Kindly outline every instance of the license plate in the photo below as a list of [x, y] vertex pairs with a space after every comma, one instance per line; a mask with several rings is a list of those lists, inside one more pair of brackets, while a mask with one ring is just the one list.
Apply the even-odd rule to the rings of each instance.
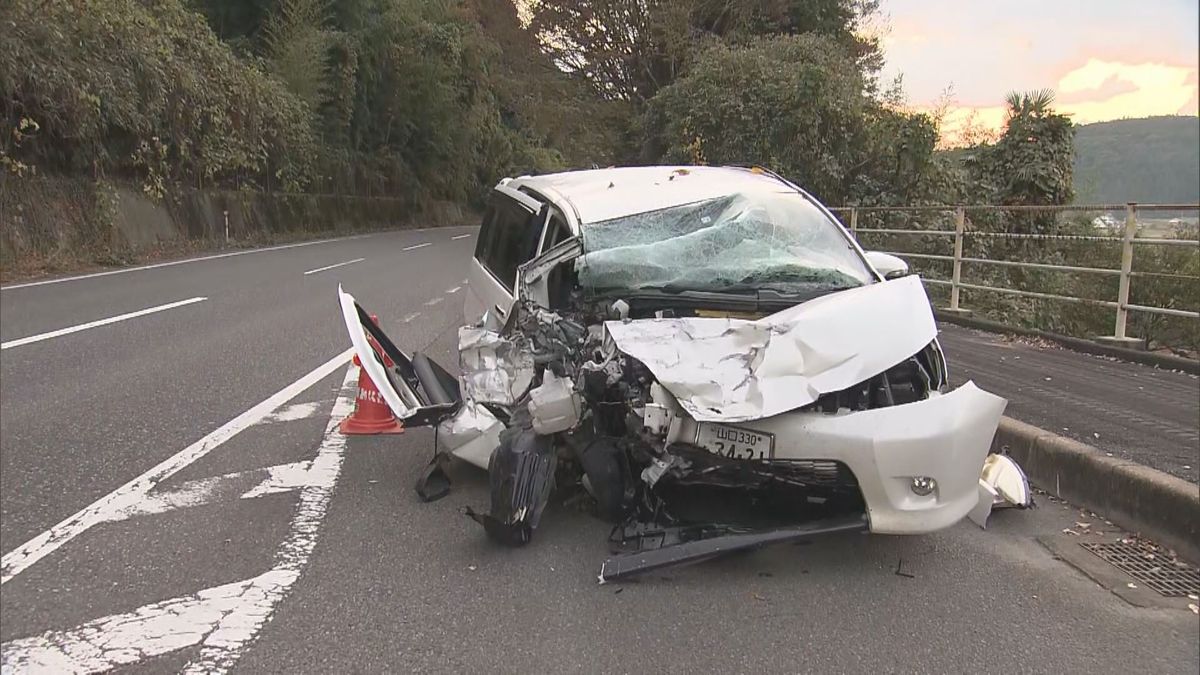
[[773, 434], [720, 424], [700, 423], [697, 431], [696, 444], [715, 454], [730, 458], [758, 460], [773, 458]]

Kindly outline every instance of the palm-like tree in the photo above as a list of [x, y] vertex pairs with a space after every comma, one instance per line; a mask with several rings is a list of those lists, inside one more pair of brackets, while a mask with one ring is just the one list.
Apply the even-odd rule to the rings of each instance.
[[1056, 95], [1052, 89], [1044, 88], [1035, 91], [1023, 92], [1011, 91], [1006, 95], [1005, 100], [1008, 107], [1008, 118], [1033, 116], [1040, 117], [1050, 112]]

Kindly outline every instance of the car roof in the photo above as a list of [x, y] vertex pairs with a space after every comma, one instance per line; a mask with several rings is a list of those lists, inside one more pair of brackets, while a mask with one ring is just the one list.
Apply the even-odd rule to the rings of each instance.
[[643, 166], [584, 170], [534, 176], [524, 176], [510, 181], [509, 186], [515, 188], [527, 187], [535, 191], [551, 193], [567, 201], [573, 208], [581, 225], [705, 200], [751, 190], [792, 192], [796, 189], [770, 173], [741, 167], [679, 166]]

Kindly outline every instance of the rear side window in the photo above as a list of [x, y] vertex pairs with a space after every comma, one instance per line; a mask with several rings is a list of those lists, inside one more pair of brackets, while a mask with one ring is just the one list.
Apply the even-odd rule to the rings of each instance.
[[518, 266], [535, 256], [541, 232], [540, 222], [529, 209], [502, 194], [494, 194], [483, 219], [476, 249], [475, 256], [511, 293], [515, 286]]

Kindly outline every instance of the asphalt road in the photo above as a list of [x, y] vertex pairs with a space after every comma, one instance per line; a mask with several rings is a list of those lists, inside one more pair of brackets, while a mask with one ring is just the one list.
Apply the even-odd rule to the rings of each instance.
[[[1039, 509], [996, 513], [985, 532], [968, 523], [925, 537], [839, 536], [652, 574], [636, 583], [596, 585], [608, 527], [568, 507], [551, 510], [530, 547], [499, 550], [460, 509], [487, 505], [486, 476], [467, 465], [453, 467], [454, 491], [444, 500], [422, 505], [411, 485], [432, 451], [429, 431], [347, 440], [329, 430], [353, 394], [334, 290], [342, 282], [398, 342], [451, 364], [473, 227], [389, 233], [0, 291], [0, 338], [7, 346], [0, 354], [0, 544], [5, 564], [0, 596], [0, 658], [8, 669], [118, 668], [149, 672], [205, 671], [278, 672], [484, 671], [489, 672], [739, 672], [1198, 671], [1200, 627], [1186, 600], [1129, 602], [1120, 576], [1085, 575], [1041, 543], [1064, 539], [1063, 529], [1104, 529], [1103, 520], [1043, 498]], [[965, 354], [974, 344], [955, 335], [947, 341], [948, 356], [988, 388], [986, 362]], [[204, 300], [24, 344], [17, 340], [195, 298]], [[1032, 403], [1056, 428], [1067, 406]]]
[[1200, 378], [1194, 375], [1072, 351], [1047, 342], [999, 335], [945, 323], [940, 325], [940, 338], [951, 368], [951, 383], [957, 385], [969, 379], [1009, 400], [1005, 414], [1030, 424], [1090, 444], [1112, 455], [1144, 464], [1196, 483], [1200, 477]]

